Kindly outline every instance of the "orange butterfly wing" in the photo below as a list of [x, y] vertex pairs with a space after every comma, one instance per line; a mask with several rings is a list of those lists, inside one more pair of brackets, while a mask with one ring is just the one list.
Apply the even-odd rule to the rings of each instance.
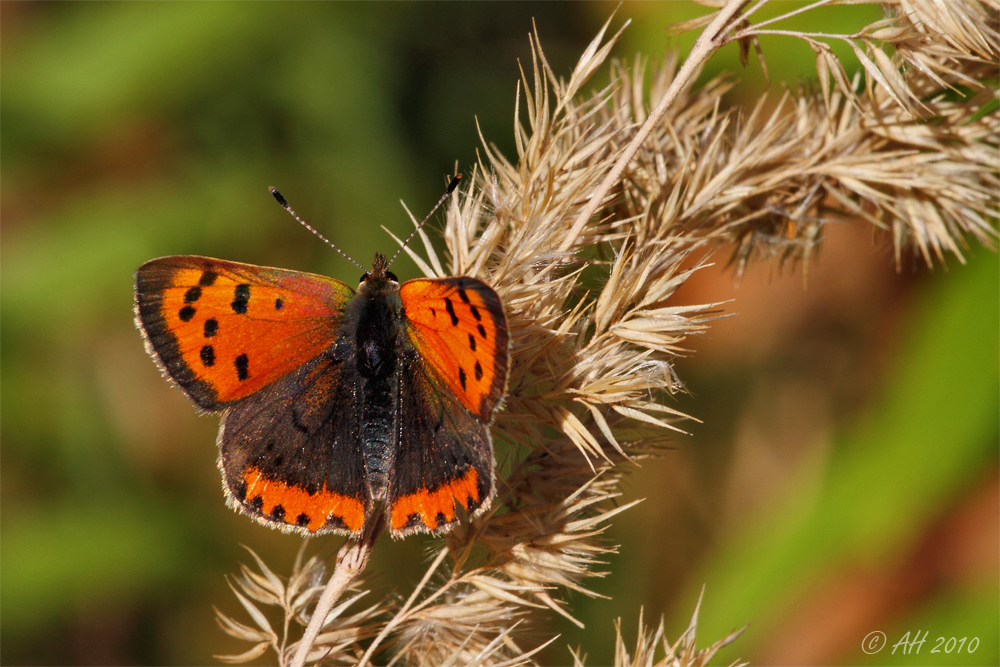
[[405, 282], [400, 289], [407, 331], [410, 341], [438, 378], [464, 406], [484, 423], [488, 423], [506, 389], [509, 362], [506, 318], [498, 295], [485, 283], [469, 277], [454, 277], [439, 279], [418, 279]]
[[136, 318], [152, 353], [167, 373], [201, 408], [214, 411], [257, 392], [322, 353], [334, 342], [342, 311], [355, 292], [345, 284], [323, 276], [194, 256], [177, 256], [154, 259], [142, 265], [136, 275]]

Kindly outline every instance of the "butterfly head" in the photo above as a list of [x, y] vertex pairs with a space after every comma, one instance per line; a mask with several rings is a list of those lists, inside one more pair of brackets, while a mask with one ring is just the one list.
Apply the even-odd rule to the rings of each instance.
[[376, 252], [371, 271], [362, 275], [360, 282], [362, 286], [367, 286], [368, 289], [376, 289], [387, 284], [395, 284], [397, 287], [399, 282], [395, 274], [388, 270], [388, 262], [385, 256]]

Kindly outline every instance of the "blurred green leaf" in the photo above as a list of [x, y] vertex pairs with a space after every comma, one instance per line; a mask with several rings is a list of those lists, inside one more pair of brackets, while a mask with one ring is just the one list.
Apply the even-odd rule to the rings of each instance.
[[89, 138], [87, 134], [110, 119], [151, 106], [160, 108], [178, 101], [178, 91], [188, 96], [192, 88], [210, 85], [227, 66], [235, 67], [259, 46], [260, 38], [272, 34], [281, 9], [268, 3], [204, 3], [82, 3], [78, 11], [64, 12], [43, 31], [36, 32], [30, 44], [17, 44], [17, 57], [4, 59], [4, 111], [29, 116], [37, 132], [55, 143]]
[[2, 621], [4, 631], [21, 632], [67, 615], [81, 606], [92, 607], [115, 601], [135, 599], [185, 577], [193, 555], [185, 539], [185, 532], [179, 518], [164, 510], [137, 502], [136, 498], [110, 496], [73, 503], [35, 508], [5, 507], [3, 515], [4, 537], [0, 547], [3, 563], [0, 578], [2, 583], [4, 611]]

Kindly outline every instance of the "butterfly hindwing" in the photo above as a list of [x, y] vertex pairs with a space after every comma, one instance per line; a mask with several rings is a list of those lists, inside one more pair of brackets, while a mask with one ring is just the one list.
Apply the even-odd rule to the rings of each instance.
[[494, 488], [494, 463], [489, 427], [493, 412], [505, 392], [508, 369], [508, 343], [506, 321], [499, 298], [487, 285], [470, 277], [408, 281], [399, 289], [404, 311], [404, 340], [400, 384], [399, 413], [401, 421], [392, 478], [388, 493], [390, 530], [398, 537], [414, 532], [439, 532], [450, 527], [459, 516], [459, 508], [472, 517], [487, 507]]
[[403, 418], [388, 495], [390, 529], [396, 537], [415, 532], [439, 532], [451, 526], [459, 517], [459, 506], [468, 515], [474, 516], [480, 508], [486, 508], [493, 491], [493, 454], [489, 426], [462, 405], [415, 358], [405, 367], [401, 381], [400, 414]]
[[358, 534], [372, 505], [368, 487], [361, 444], [362, 410], [356, 391], [359, 379], [336, 347], [228, 409], [219, 435], [220, 465], [228, 498], [241, 509], [264, 524], [309, 535], [332, 532]]
[[179, 256], [154, 259], [141, 266], [136, 275], [136, 318], [154, 356], [173, 380], [203, 409], [216, 410], [256, 392], [322, 353], [334, 340], [342, 311], [354, 293], [346, 284], [323, 276], [194, 256]]

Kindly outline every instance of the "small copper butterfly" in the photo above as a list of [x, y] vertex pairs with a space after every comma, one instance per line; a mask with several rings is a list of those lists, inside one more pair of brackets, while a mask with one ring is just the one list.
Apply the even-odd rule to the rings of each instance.
[[[508, 375], [508, 331], [503, 305], [493, 288], [471, 276], [411, 280], [400, 284], [384, 256], [376, 253], [371, 270], [365, 272], [356, 291], [343, 282], [319, 275], [196, 256], [161, 257], [142, 264], [135, 277], [135, 320], [155, 361], [201, 410], [221, 413], [218, 463], [228, 504], [269, 526], [306, 535], [339, 533], [357, 536], [376, 513], [382, 513], [394, 538], [417, 532], [443, 533], [460, 518], [459, 507], [473, 517], [488, 509], [494, 488], [494, 463], [489, 424], [504, 394]], [[295, 215], [275, 190], [277, 200]]]

